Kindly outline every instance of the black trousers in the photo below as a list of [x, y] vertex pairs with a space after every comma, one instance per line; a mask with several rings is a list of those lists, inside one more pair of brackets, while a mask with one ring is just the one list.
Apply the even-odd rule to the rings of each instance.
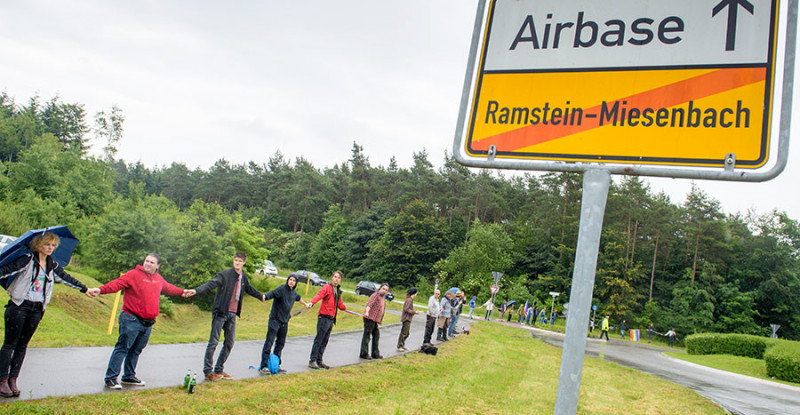
[[436, 324], [436, 318], [429, 315], [426, 316], [427, 319], [426, 321], [425, 330], [423, 344], [430, 344], [432, 335]]
[[[268, 329], [264, 345], [262, 349], [262, 356], [260, 366], [261, 369], [267, 367], [269, 356], [272, 351], [280, 360], [282, 351], [284, 347], [288, 329], [288, 323], [282, 323], [271, 318], [268, 322]], [[272, 350], [274, 342], [274, 353]]]
[[331, 332], [334, 324], [334, 318], [326, 315], [318, 315], [317, 332], [313, 344], [309, 360], [309, 362], [322, 362], [323, 356], [330, 337]]
[[[360, 356], [363, 357], [370, 355], [374, 358], [378, 358], [380, 354], [379, 348], [380, 332], [378, 323], [372, 320], [363, 317], [364, 325], [364, 333], [363, 333], [360, 351]], [[370, 342], [370, 336], [371, 338], [371, 354], [368, 353], [368, 346]]]
[[3, 344], [0, 350], [0, 380], [11, 377], [17, 378], [26, 354], [28, 344], [39, 324], [44, 314], [43, 303], [27, 301], [18, 306], [9, 300], [5, 312], [5, 335]]

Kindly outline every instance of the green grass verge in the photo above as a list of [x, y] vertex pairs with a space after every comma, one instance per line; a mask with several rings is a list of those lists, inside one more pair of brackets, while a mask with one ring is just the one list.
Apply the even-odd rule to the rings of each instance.
[[[122, 299], [113, 318], [115, 326], [111, 333], [106, 335], [115, 294], [89, 298], [78, 291], [56, 283], [53, 296], [40, 325], [30, 343], [30, 347], [98, 346], [115, 345], [118, 332], [117, 317], [122, 305]], [[173, 306], [173, 316], [159, 315], [150, 339], [150, 344], [190, 343], [208, 341], [211, 321], [211, 312], [202, 311], [193, 304], [177, 304]], [[245, 296], [241, 317], [237, 322], [236, 340], [259, 340], [265, 337], [271, 301], [263, 303], [249, 296]], [[316, 331], [318, 304], [312, 310], [306, 311], [290, 320], [289, 336], [313, 335]], [[363, 329], [363, 322], [360, 317], [340, 312], [333, 332]], [[351, 311], [362, 312], [368, 297], [345, 293], [343, 299]], [[85, 275], [70, 271], [71, 274], [90, 287], [100, 286], [99, 282]], [[305, 285], [301, 285], [298, 291], [306, 302], [318, 291], [319, 287], [309, 287], [308, 295], [305, 294]], [[383, 324], [396, 323], [400, 321], [399, 315], [386, 313]], [[268, 278], [265, 285], [274, 289], [282, 280]], [[4, 290], [0, 290], [0, 304], [6, 304], [9, 298]], [[393, 304], [387, 308], [401, 309], [401, 305]], [[4, 330], [4, 321], [0, 318], [0, 331]], [[293, 310], [299, 311], [303, 306], [298, 303]]]
[[[46, 414], [86, 414], [109, 413], [156, 414], [166, 413], [185, 414], [225, 413], [230, 414], [266, 413], [271, 414], [388, 414], [551, 414], [554, 409], [561, 350], [533, 339], [526, 331], [495, 324], [476, 323], [470, 336], [461, 336], [449, 342], [434, 356], [412, 353], [397, 358], [329, 370], [198, 385], [196, 394], [188, 395], [178, 387], [47, 399], [3, 404], [2, 409], [7, 413]], [[586, 358], [578, 409], [579, 414], [675, 414], [677, 401], [682, 414], [724, 414], [722, 409], [688, 389], [662, 379], [597, 359]]]

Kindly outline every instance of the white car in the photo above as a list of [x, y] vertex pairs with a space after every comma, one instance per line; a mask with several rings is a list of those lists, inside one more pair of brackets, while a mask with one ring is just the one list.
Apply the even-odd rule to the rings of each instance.
[[6, 235], [0, 235], [0, 250], [2, 250], [6, 246], [18, 238], [15, 237]]
[[274, 263], [269, 260], [265, 260], [263, 264], [256, 272], [259, 274], [270, 276], [274, 277], [277, 276], [277, 269], [274, 264]]

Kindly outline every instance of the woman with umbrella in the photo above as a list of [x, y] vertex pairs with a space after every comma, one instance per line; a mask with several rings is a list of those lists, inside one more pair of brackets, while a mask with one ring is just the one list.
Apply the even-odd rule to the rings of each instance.
[[63, 267], [50, 256], [60, 243], [59, 237], [50, 232], [44, 232], [33, 237], [30, 246], [31, 252], [21, 255], [0, 267], [0, 280], [7, 289], [10, 299], [5, 310], [5, 337], [0, 353], [0, 396], [5, 397], [19, 396], [20, 392], [17, 386], [17, 380], [26, 352], [28, 344], [37, 327], [52, 296], [53, 283], [63, 283], [86, 294], [87, 287], [64, 271]]

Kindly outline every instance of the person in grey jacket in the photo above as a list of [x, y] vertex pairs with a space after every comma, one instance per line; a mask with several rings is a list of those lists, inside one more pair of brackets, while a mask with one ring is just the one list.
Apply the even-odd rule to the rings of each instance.
[[[241, 315], [242, 301], [242, 293], [244, 292], [265, 302], [264, 294], [252, 287], [243, 269], [246, 259], [246, 254], [240, 251], [235, 254], [232, 267], [217, 273], [215, 277], [204, 284], [192, 290], [187, 290], [185, 297], [190, 297], [197, 294], [204, 294], [216, 289], [215, 297], [212, 310], [212, 322], [210, 335], [204, 358], [204, 371], [206, 381], [216, 381], [222, 379], [231, 380], [232, 376], [224, 372], [224, 365], [235, 342], [236, 317]], [[215, 365], [213, 365], [213, 358], [222, 330], [225, 338], [222, 349], [219, 354]]]
[[[287, 277], [286, 283], [265, 294], [265, 300], [273, 300], [271, 310], [268, 321], [268, 328], [264, 345], [262, 349], [262, 356], [259, 368], [264, 374], [269, 372], [267, 367], [270, 353], [273, 352], [280, 359], [287, 335], [288, 331], [288, 322], [291, 317], [291, 310], [295, 302], [302, 302], [307, 307], [308, 305], [295, 290], [297, 279], [296, 274], [292, 273]], [[285, 370], [279, 368], [279, 372], [283, 373]]]
[[426, 317], [426, 322], [423, 343], [425, 345], [429, 345], [432, 337], [434, 326], [436, 325], [437, 319], [439, 315], [439, 302], [440, 290], [436, 289], [433, 295], [429, 297], [428, 305], [428, 309]]
[[449, 323], [451, 316], [453, 307], [451, 301], [454, 297], [454, 294], [449, 291], [445, 293], [445, 298], [442, 299], [440, 303], [440, 314], [437, 323], [438, 330], [437, 331], [437, 340], [442, 341], [447, 341], [447, 331], [449, 327]]
[[17, 386], [17, 381], [29, 342], [37, 328], [50, 301], [54, 283], [61, 283], [87, 294], [87, 287], [64, 271], [63, 266], [52, 259], [51, 255], [60, 242], [57, 235], [45, 231], [42, 236], [35, 237], [31, 243], [32, 254], [23, 255], [0, 269], [0, 281], [15, 275], [15, 279], [8, 285], [7, 292], [10, 298], [5, 310], [5, 334], [3, 344], [0, 350], [0, 396], [5, 397], [20, 396], [20, 391]]

